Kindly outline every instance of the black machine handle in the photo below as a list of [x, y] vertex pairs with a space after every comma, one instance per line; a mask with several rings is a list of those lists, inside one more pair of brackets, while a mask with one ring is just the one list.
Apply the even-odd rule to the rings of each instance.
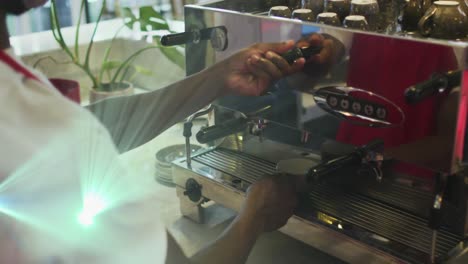
[[360, 165], [369, 152], [378, 149], [382, 148], [383, 144], [383, 140], [374, 140], [368, 144], [358, 148], [352, 153], [348, 154], [318, 165], [309, 169], [309, 170], [306, 176], [307, 181], [311, 183], [315, 182], [319, 183], [324, 181], [327, 177], [340, 169], [347, 167]]
[[196, 37], [196, 33], [194, 32], [184, 32], [182, 33], [178, 33], [166, 35], [162, 36], [160, 41], [163, 46], [170, 46], [181, 45], [190, 43], [194, 41]]
[[219, 48], [220, 50], [224, 50], [227, 43], [227, 30], [225, 26], [218, 26], [216, 27], [211, 27], [198, 30], [199, 29], [195, 29], [191, 31], [186, 31], [186, 32], [170, 34], [162, 36], [160, 41], [163, 46], [171, 46], [182, 45], [192, 43], [197, 43], [203, 40], [210, 40], [214, 43], [222, 42]]
[[453, 89], [455, 87], [460, 85], [461, 81], [461, 71], [450, 71], [446, 73], [437, 73], [431, 76], [431, 78], [408, 88], [405, 92], [405, 98], [408, 103], [411, 104], [417, 103], [421, 101], [430, 96]]
[[197, 141], [202, 144], [205, 144], [214, 140], [236, 133], [243, 131], [247, 128], [248, 124], [248, 118], [238, 118], [234, 119], [212, 126], [203, 128], [196, 134]]
[[303, 57], [307, 60], [308, 59], [312, 56], [318, 54], [322, 50], [322, 46], [311, 46], [309, 47], [301, 48], [297, 48], [297, 47], [290, 50], [283, 54], [282, 57], [290, 64], [291, 64], [296, 60]]

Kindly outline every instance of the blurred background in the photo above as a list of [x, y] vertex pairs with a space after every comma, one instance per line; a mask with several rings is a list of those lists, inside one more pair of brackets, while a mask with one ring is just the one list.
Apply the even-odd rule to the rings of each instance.
[[[168, 19], [173, 20], [183, 20], [183, 5], [196, 3], [199, 0], [107, 0], [106, 8], [103, 20], [111, 19], [120, 16], [120, 9], [123, 7], [137, 8], [140, 6], [146, 6], [151, 5]], [[32, 10], [25, 14], [19, 17], [13, 16], [8, 17], [8, 26], [12, 36], [16, 36], [41, 31], [50, 30], [51, 26], [49, 17], [50, 7], [50, 1], [42, 7]], [[58, 0], [59, 18], [63, 27], [73, 26], [78, 20], [81, 0]], [[87, 0], [83, 20], [89, 23], [96, 21], [100, 9], [102, 5], [103, 0]]]

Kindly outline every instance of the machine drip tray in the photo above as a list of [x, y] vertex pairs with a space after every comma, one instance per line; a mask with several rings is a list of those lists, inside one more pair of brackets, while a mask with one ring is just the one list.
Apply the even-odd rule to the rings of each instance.
[[[418, 191], [411, 192], [408, 187], [399, 186], [395, 185], [385, 192], [369, 189], [359, 192], [352, 188], [347, 188], [330, 184], [315, 185], [303, 198], [297, 215], [301, 218], [312, 223], [323, 225], [331, 229], [368, 244], [383, 251], [417, 263], [425, 263], [420, 259], [427, 259], [431, 249], [432, 230], [428, 226], [428, 220], [410, 212], [412, 206], [404, 205], [404, 201], [409, 199], [422, 200], [431, 199], [430, 193], [425, 194]], [[244, 193], [248, 186], [256, 181], [265, 174], [272, 174], [276, 172], [276, 163], [239, 151], [219, 147], [199, 154], [192, 158], [192, 169], [184, 168], [184, 171], [189, 170], [191, 175], [203, 178], [202, 191], [211, 189], [211, 184], [216, 185], [217, 191], [208, 199], [216, 201], [221, 200], [231, 208], [236, 208], [237, 206], [229, 206], [229, 193]], [[445, 256], [462, 238], [442, 228], [438, 233], [436, 252], [441, 257]], [[183, 166], [184, 162], [180, 160], [176, 165]], [[391, 202], [397, 204], [402, 203], [401, 207], [388, 203]], [[240, 204], [237, 200], [232, 203]], [[375, 237], [381, 239], [370, 239]]]

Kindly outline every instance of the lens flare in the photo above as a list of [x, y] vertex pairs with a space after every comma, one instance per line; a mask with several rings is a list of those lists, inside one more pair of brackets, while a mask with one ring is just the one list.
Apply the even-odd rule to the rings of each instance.
[[94, 224], [94, 220], [96, 216], [106, 208], [106, 203], [103, 197], [97, 194], [92, 193], [87, 195], [84, 198], [84, 205], [82, 211], [79, 213], [78, 218], [78, 223], [83, 226], [86, 227], [91, 225]]
[[[0, 215], [6, 215], [29, 227], [56, 238], [72, 243], [81, 243], [81, 232], [95, 223], [96, 218], [110, 210], [132, 201], [140, 199], [150, 192], [151, 185], [146, 182], [142, 183], [132, 172], [117, 151], [106, 130], [87, 113], [83, 117], [71, 120], [68, 129], [56, 135], [42, 145], [40, 149], [6, 178], [0, 181]], [[96, 233], [102, 232], [104, 225], [100, 225], [91, 230]]]

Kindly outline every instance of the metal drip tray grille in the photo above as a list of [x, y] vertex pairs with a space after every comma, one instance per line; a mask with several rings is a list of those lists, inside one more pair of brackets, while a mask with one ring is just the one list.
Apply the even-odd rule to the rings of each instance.
[[[408, 188], [393, 188], [387, 192], [381, 193], [370, 189], [365, 192], [372, 197], [341, 189], [335, 186], [324, 184], [315, 186], [309, 195], [310, 199], [308, 205], [314, 210], [328, 214], [348, 223], [352, 224], [393, 241], [398, 242], [425, 253], [430, 253], [432, 234], [432, 230], [428, 228], [427, 220], [399, 209], [396, 207], [387, 205], [386, 202], [393, 201], [400, 201], [402, 197], [410, 197], [416, 194], [408, 194]], [[197, 155], [193, 160], [222, 172], [242, 179], [248, 182], [253, 183], [265, 174], [275, 173], [276, 164], [241, 152], [219, 148]], [[438, 233], [437, 252], [444, 255], [457, 244], [460, 238], [446, 231], [442, 231]], [[419, 199], [425, 199], [424, 195]], [[378, 198], [382, 194], [382, 199]], [[409, 208], [401, 207], [408, 210]]]
[[366, 190], [362, 190], [362, 194], [367, 196], [376, 198], [379, 200], [388, 204], [396, 205], [398, 207], [407, 211], [413, 212], [420, 216], [427, 216], [428, 212], [427, 208], [432, 204], [433, 198], [431, 193], [422, 191], [415, 188], [413, 188], [396, 184], [392, 184], [381, 190], [378, 185], [372, 188], [367, 188]]
[[226, 149], [219, 148], [205, 153], [193, 158], [193, 160], [223, 172], [242, 179], [250, 183], [253, 183], [266, 174], [272, 174], [276, 172], [276, 164], [247, 154]]
[[[309, 197], [311, 198], [309, 202], [313, 208], [331, 215], [344, 221], [361, 227], [386, 238], [406, 245], [425, 253], [430, 253], [432, 234], [432, 230], [428, 227], [428, 223], [426, 219], [421, 218], [362, 195], [354, 193], [349, 193], [331, 188], [325, 185], [315, 186], [314, 190], [310, 192]], [[445, 231], [438, 232], [437, 249], [437, 253], [444, 255], [457, 244], [460, 239], [457, 236]]]

